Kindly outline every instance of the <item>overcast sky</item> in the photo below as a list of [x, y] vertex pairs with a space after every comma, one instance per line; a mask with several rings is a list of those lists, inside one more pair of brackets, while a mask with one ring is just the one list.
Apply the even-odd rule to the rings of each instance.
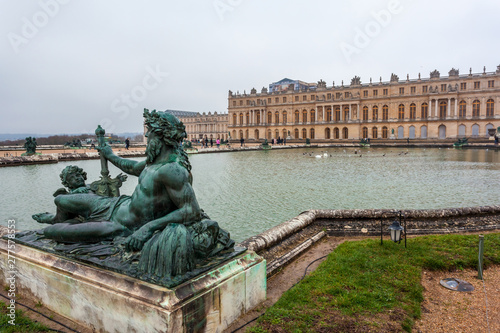
[[93, 132], [99, 123], [109, 132], [140, 132], [142, 128], [142, 112], [144, 108], [227, 113], [227, 90], [248, 92], [254, 87], [258, 90], [285, 77], [309, 82], [326, 81], [327, 85], [347, 83], [357, 74], [365, 84], [372, 78], [377, 83], [380, 76], [386, 82], [394, 72], [402, 79], [409, 73], [410, 78], [427, 77], [435, 68], [445, 76], [453, 66], [465, 75], [471, 66], [473, 72], [494, 71], [500, 63], [500, 1], [361, 0], [355, 1], [309, 0], [188, 0], [184, 1], [76, 0], [51, 0], [29, 1], [0, 0], [0, 69], [1, 133], [72, 133]]

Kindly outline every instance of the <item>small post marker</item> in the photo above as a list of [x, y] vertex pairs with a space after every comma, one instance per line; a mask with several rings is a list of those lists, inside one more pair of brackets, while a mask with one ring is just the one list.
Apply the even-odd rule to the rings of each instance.
[[483, 235], [479, 235], [479, 248], [478, 267], [478, 278], [482, 280], [483, 278], [483, 262], [484, 244], [484, 237]]

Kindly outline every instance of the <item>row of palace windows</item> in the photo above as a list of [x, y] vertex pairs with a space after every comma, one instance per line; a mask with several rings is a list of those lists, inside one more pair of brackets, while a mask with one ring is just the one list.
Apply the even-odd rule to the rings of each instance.
[[[314, 110], [300, 112], [297, 109], [294, 114], [294, 123], [300, 123], [301, 119], [303, 123], [309, 122], [311, 123], [315, 122], [316, 111]], [[417, 113], [417, 107], [415, 103], [409, 105], [409, 113], [407, 116], [404, 103], [398, 106], [398, 119], [416, 119]], [[280, 120], [280, 112], [267, 112], [267, 124], [276, 123], [287, 123], [288, 114], [287, 111], [282, 111]], [[326, 111], [326, 122], [341, 121], [341, 108], [338, 106], [333, 109], [333, 115], [330, 107]], [[458, 118], [464, 118], [467, 116], [467, 103], [463, 100], [458, 103]], [[447, 117], [447, 112], [448, 104], [446, 100], [439, 102], [439, 118], [444, 119]], [[494, 117], [494, 102], [492, 98], [486, 101], [486, 117]], [[481, 104], [479, 100], [472, 101], [472, 117], [479, 117]], [[422, 103], [420, 109], [420, 118], [424, 119], [428, 117], [429, 111], [429, 107], [428, 103]], [[250, 114], [247, 112], [246, 114], [242, 113], [239, 114], [239, 125], [250, 124]], [[361, 120], [365, 121], [369, 121], [369, 109], [367, 105], [362, 108]], [[388, 120], [389, 110], [388, 104], [382, 107], [381, 120]], [[372, 106], [372, 120], [379, 120], [379, 106]], [[349, 106], [343, 108], [343, 120], [349, 120]], [[260, 112], [256, 112], [256, 124], [261, 124], [261, 119]], [[237, 119], [237, 114], [233, 114], [233, 124], [238, 124]], [[244, 124], [244, 116], [246, 121]]]
[[[348, 98], [351, 96], [351, 92], [347, 91], [343, 93], [339, 92], [335, 94], [335, 98], [339, 99], [343, 96], [344, 98]], [[287, 95], [282, 97], [275, 97], [273, 101], [277, 104], [281, 102], [286, 104], [287, 100]], [[294, 96], [294, 101], [299, 102], [301, 96], [303, 101], [307, 101], [308, 95], [304, 95], [300, 96], [296, 95], [298, 96]], [[474, 81], [473, 84], [474, 89], [481, 89], [481, 81]], [[488, 80], [487, 83], [488, 88], [494, 88], [495, 80]], [[440, 88], [441, 92], [447, 92], [448, 84], [441, 84]], [[463, 81], [460, 85], [460, 90], [467, 90], [467, 83]], [[388, 87], [381, 90], [383, 96], [388, 96], [389, 91]], [[422, 89], [422, 93], [428, 93], [428, 86], [423, 84]], [[417, 86], [413, 86], [409, 88], [411, 94], [415, 94]], [[378, 89], [373, 89], [372, 92], [373, 97], [378, 97]], [[405, 93], [405, 88], [400, 86], [399, 91], [400, 96]], [[363, 97], [369, 97], [369, 90], [363, 90]], [[332, 98], [333, 94], [328, 92], [325, 97], [329, 100]], [[310, 101], [314, 101], [316, 99], [316, 95], [310, 95]], [[267, 104], [271, 104], [273, 99], [271, 98], [267, 98]], [[251, 100], [246, 100], [246, 104], [248, 107], [251, 103]], [[243, 106], [243, 100], [240, 100], [238, 105]], [[233, 106], [237, 106], [237, 102], [233, 100]], [[259, 98], [256, 103], [260, 104], [261, 100]]]
[[[336, 127], [332, 129], [326, 127], [324, 135], [325, 139], [349, 139], [349, 131], [347, 127], [341, 128]], [[305, 127], [300, 130], [295, 128], [294, 132], [294, 138], [299, 139], [307, 139], [305, 138], [315, 139], [315, 129], [311, 127], [308, 131]], [[375, 127], [371, 128], [371, 138], [377, 139], [378, 138], [387, 139], [389, 135], [388, 127], [383, 126], [379, 134], [379, 128]], [[291, 133], [285, 129], [280, 130], [276, 129], [275, 131], [268, 130], [267, 135], [267, 139], [271, 140], [274, 133], [274, 138], [287, 138]], [[416, 138], [416, 130], [415, 126], [409, 126], [407, 136], [411, 139]], [[439, 131], [439, 138], [443, 139], [446, 138], [446, 125], [440, 125], [438, 129]], [[463, 124], [458, 127], [458, 137], [465, 137], [466, 133], [466, 128]], [[471, 136], [479, 136], [479, 125], [475, 124], [471, 128]], [[427, 138], [427, 126], [424, 125], [420, 127], [420, 138]], [[400, 125], [397, 129], [397, 138], [404, 138], [404, 127]], [[362, 127], [362, 138], [369, 138], [369, 127]], [[260, 134], [259, 130], [254, 130], [254, 139], [260, 139]], [[486, 132], [495, 127], [491, 124], [486, 125]], [[245, 138], [249, 139], [249, 131], [245, 130]], [[239, 130], [239, 138], [243, 138], [243, 131]], [[236, 139], [236, 132], [234, 129], [232, 134]]]

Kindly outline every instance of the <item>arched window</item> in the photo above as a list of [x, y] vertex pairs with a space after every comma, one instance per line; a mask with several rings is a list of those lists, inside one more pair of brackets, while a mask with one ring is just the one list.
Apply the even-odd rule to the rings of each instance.
[[489, 99], [487, 102], [486, 107], [486, 116], [489, 117], [493, 117], [494, 115], [494, 103], [493, 99]]
[[255, 130], [254, 133], [255, 139], [258, 140], [259, 138], [259, 130]]
[[286, 124], [287, 122], [287, 112], [285, 111], [283, 111], [282, 116], [282, 120], [283, 124]]
[[268, 130], [267, 140], [268, 138], [268, 140], [272, 140], [272, 134], [271, 130]]
[[341, 115], [340, 111], [340, 107], [338, 106], [336, 107], [335, 108], [335, 120], [336, 122], [340, 121], [340, 115]]
[[276, 124], [279, 123], [279, 111], [276, 111], [275, 114], [275, 122]]
[[462, 124], [458, 126], [458, 137], [465, 137], [466, 133], [466, 126], [463, 124]]
[[302, 115], [302, 121], [303, 123], [307, 123], [307, 111], [305, 110], [303, 110]]
[[364, 121], [368, 121], [368, 107], [366, 106], [364, 106], [362, 112], [363, 112], [362, 116], [362, 120]]
[[427, 138], [427, 126], [423, 125], [422, 127], [421, 125], [420, 133], [420, 137], [423, 138]]
[[302, 130], [302, 139], [306, 139], [307, 137], [307, 131], [304, 127]]
[[340, 138], [339, 129], [340, 128], [335, 127], [334, 130], [334, 139], [338, 139]]
[[443, 101], [439, 102], [439, 118], [442, 119], [446, 119], [447, 107], [447, 103], [446, 101]]
[[472, 136], [474, 137], [478, 137], [479, 135], [479, 125], [477, 124], [473, 124], [471, 130], [472, 128]]
[[310, 121], [311, 123], [315, 122], [315, 110], [311, 110], [310, 113]]
[[325, 131], [325, 137], [326, 139], [330, 139], [331, 137], [331, 132], [330, 128], [326, 128]]
[[398, 130], [397, 135], [398, 135], [398, 139], [400, 139], [404, 138], [404, 127], [402, 126], [400, 126], [396, 129]]
[[416, 106], [413, 102], [410, 106], [410, 113], [409, 118], [413, 120], [416, 118]]
[[466, 102], [463, 100], [459, 102], [459, 118], [466, 118]]
[[376, 121], [377, 119], [378, 121], [378, 106], [373, 106], [372, 109], [372, 120]]
[[294, 131], [294, 138], [297, 139], [299, 138], [299, 131], [300, 130], [296, 129]]
[[284, 129], [282, 131], [282, 137], [283, 139], [287, 138], [287, 131], [288, 130]]
[[428, 104], [426, 103], [422, 103], [421, 108], [421, 117], [422, 119], [426, 119], [428, 116]]
[[398, 119], [400, 119], [401, 120], [405, 118], [405, 108], [403, 104], [400, 104], [398, 108]]
[[243, 125], [243, 113], [240, 113], [239, 117], [240, 119], [240, 125]]
[[273, 113], [269, 112], [267, 114], [267, 123], [270, 124], [272, 123], [272, 114]]
[[280, 135], [279, 134], [279, 130], [275, 130], [275, 139], [277, 139]]
[[445, 139], [446, 137], [446, 127], [445, 125], [441, 125], [438, 127], [439, 139]]
[[[250, 120], [249, 115], [249, 114], [247, 111], [246, 116], [246, 124], [250, 124], [249, 118]], [[248, 139], [248, 134], [247, 137]]]
[[382, 109], [382, 119], [384, 120], [388, 120], [388, 106], [386, 105], [384, 105]]
[[341, 138], [345, 139], [348, 139], [348, 128], [346, 127], [345, 126], [342, 130], [342, 135], [343, 137]]
[[243, 132], [241, 129], [239, 132], [240, 139], [243, 138]]
[[298, 110], [296, 110], [295, 113], [295, 123], [299, 123], [300, 121], [300, 114]]
[[387, 137], [388, 139], [388, 130], [386, 126], [385, 125], [382, 129], [382, 138], [386, 139]]
[[473, 105], [472, 117], [479, 117], [480, 115], [480, 104], [479, 100], [474, 100]]
[[311, 128], [310, 131], [310, 139], [314, 139], [315, 137], [315, 132], [314, 128]]
[[326, 113], [326, 120], [327, 122], [331, 122], [332, 120], [332, 112], [331, 108], [327, 108]]
[[368, 129], [367, 127], [363, 127], [362, 130], [362, 138], [368, 138]]
[[237, 115], [235, 114], [234, 113], [232, 118], [233, 120], [233, 125], [237, 125]]
[[486, 125], [485, 130], [486, 136], [489, 137], [489, 130], [491, 130], [495, 129], [494, 125], [490, 123]]
[[259, 124], [260, 124], [260, 111], [256, 111], [256, 123]]
[[372, 130], [372, 138], [374, 139], [378, 138], [378, 131], [377, 127], [373, 127]]
[[416, 135], [415, 134], [415, 126], [411, 125], [413, 126], [410, 126], [409, 131], [409, 138], [411, 139], [415, 139]]
[[350, 107], [346, 106], [344, 108], [344, 121], [348, 121], [350, 119], [349, 116], [349, 108]]

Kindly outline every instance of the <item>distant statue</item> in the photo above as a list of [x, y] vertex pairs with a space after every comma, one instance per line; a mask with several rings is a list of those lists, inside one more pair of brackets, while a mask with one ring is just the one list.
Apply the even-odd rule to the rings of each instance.
[[399, 78], [398, 75], [397, 75], [393, 73], [392, 72], [390, 82], [399, 82]]
[[26, 148], [26, 153], [22, 155], [29, 155], [27, 156], [35, 155], [36, 153], [36, 149], [37, 145], [36, 138], [32, 137], [26, 137], [24, 145], [25, 150]]
[[449, 76], [459, 76], [459, 70], [454, 68], [453, 68], [449, 71], [448, 75], [449, 73]]
[[359, 76], [355, 76], [355, 77], [351, 79], [351, 86], [360, 85], [361, 85], [361, 80]]
[[440, 72], [437, 70], [435, 70], [430, 73], [430, 77], [431, 79], [436, 78], [440, 78]]
[[53, 224], [43, 230], [43, 235], [47, 238], [62, 242], [83, 243], [93, 243], [125, 236], [122, 249], [138, 254], [137, 270], [134, 274], [166, 279], [185, 274], [193, 269], [199, 260], [204, 260], [226, 250], [232, 250], [234, 245], [228, 232], [222, 229], [201, 210], [192, 187], [191, 165], [185, 152], [181, 146], [182, 140], [187, 137], [183, 123], [170, 113], [145, 110], [144, 115], [147, 134], [146, 161], [138, 161], [122, 158], [114, 154], [110, 146], [101, 144], [97, 147], [103, 159], [112, 163], [126, 173], [139, 177], [139, 181], [132, 196], [106, 197], [89, 192], [58, 195], [55, 200], [57, 210], [56, 214], [45, 213], [32, 215], [37, 222]]
[[185, 149], [183, 150], [190, 149], [192, 148], [192, 142], [189, 140], [185, 140], [183, 143], [182, 147]]

